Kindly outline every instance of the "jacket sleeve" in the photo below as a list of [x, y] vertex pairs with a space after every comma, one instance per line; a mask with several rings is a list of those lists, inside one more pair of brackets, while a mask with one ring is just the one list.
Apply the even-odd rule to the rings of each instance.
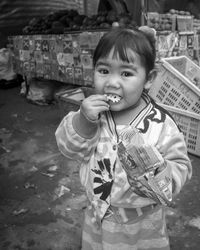
[[160, 136], [158, 143], [157, 148], [163, 157], [166, 163], [168, 168], [170, 168], [172, 177], [173, 191], [173, 195], [174, 195], [178, 194], [181, 190], [186, 181], [190, 179], [192, 175], [192, 165], [187, 153], [187, 147], [182, 132], [180, 132], [178, 128], [172, 119], [168, 117], [168, 118], [165, 123]]
[[59, 125], [55, 133], [55, 135], [58, 147], [61, 153], [67, 157], [71, 159], [77, 160], [83, 162], [88, 162], [97, 144], [99, 136], [99, 128], [93, 138], [88, 139], [83, 137], [77, 133], [73, 126], [73, 117], [78, 113], [76, 112], [71, 112], [66, 116], [65, 116]]

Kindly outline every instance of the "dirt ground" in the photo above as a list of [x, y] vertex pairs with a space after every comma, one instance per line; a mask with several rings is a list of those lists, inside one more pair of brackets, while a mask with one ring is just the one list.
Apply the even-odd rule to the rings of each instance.
[[[79, 250], [81, 246], [81, 229], [85, 204], [85, 198], [84, 191], [80, 184], [79, 179], [78, 167], [77, 163], [63, 157], [58, 151], [55, 140], [54, 133], [56, 128], [61, 120], [63, 113], [57, 104], [42, 106], [36, 105], [28, 102], [24, 97], [20, 96], [20, 87], [4, 90], [0, 90], [0, 250]], [[193, 176], [191, 181], [187, 184], [175, 201], [173, 207], [168, 209], [167, 222], [172, 250], [200, 250], [200, 179], [200, 158], [195, 156], [190, 155], [193, 166]]]

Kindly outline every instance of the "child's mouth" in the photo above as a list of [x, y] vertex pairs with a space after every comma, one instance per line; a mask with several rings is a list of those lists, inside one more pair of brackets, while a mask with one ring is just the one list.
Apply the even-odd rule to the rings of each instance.
[[122, 98], [121, 96], [114, 94], [105, 94], [106, 98], [107, 96], [108, 101], [110, 101], [114, 103], [118, 103]]

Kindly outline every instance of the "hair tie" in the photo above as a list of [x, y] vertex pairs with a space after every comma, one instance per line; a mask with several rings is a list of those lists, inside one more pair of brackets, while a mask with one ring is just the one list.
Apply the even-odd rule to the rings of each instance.
[[149, 26], [140, 26], [138, 29], [141, 31], [154, 43], [156, 42], [156, 30], [153, 28], [147, 27]]

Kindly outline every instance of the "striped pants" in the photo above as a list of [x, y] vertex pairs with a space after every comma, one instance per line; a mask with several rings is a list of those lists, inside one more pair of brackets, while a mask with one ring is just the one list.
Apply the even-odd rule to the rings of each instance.
[[163, 207], [157, 206], [155, 208], [149, 209], [140, 215], [136, 214], [136, 209], [128, 209], [128, 221], [124, 222], [119, 222], [115, 215], [110, 216], [103, 219], [102, 223], [100, 228], [97, 228], [92, 221], [92, 212], [88, 208], [85, 212], [85, 219], [83, 227], [82, 240], [82, 250], [169, 250], [169, 240], [167, 235], [165, 217], [165, 212]]

